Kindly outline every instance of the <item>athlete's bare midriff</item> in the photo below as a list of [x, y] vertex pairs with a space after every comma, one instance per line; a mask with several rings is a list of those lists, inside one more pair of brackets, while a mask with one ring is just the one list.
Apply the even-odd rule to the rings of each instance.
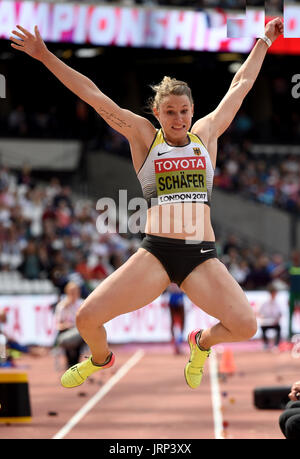
[[210, 208], [208, 205], [199, 203], [176, 203], [174, 204], [169, 204], [159, 205], [149, 208], [147, 212], [147, 219], [145, 227], [145, 233], [157, 236], [179, 239], [195, 239], [199, 241], [215, 241], [215, 235], [211, 224], [210, 213]]

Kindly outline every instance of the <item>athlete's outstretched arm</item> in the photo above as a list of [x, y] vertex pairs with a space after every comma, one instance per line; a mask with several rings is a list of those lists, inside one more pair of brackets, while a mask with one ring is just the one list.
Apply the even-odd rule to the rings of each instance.
[[152, 126], [150, 122], [146, 119], [118, 106], [116, 103], [100, 91], [98, 87], [87, 77], [68, 66], [48, 50], [40, 34], [37, 26], [35, 26], [34, 35], [22, 27], [18, 25], [18, 30], [13, 30], [13, 34], [20, 38], [10, 37], [12, 47], [27, 54], [32, 57], [40, 61], [69, 89], [84, 101], [93, 107], [108, 124], [129, 139], [129, 140], [144, 130], [150, 130]]
[[[252, 87], [258, 75], [267, 52], [268, 46], [263, 40], [258, 40], [248, 57], [235, 75], [227, 93], [215, 110], [205, 117], [197, 121], [193, 127], [193, 132], [197, 133], [197, 129], [201, 130], [204, 126], [209, 124], [210, 132], [212, 136], [218, 138], [229, 127], [240, 107], [244, 99]], [[283, 32], [283, 24], [281, 18], [278, 17], [269, 22], [265, 28], [265, 34], [273, 43]]]

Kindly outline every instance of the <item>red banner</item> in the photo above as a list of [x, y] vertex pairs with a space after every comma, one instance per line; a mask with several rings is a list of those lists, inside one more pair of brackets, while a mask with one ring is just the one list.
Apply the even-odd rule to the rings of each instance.
[[[264, 17], [264, 11], [249, 11], [243, 15], [243, 19], [239, 19], [237, 15], [219, 9], [203, 10], [199, 11], [174, 9], [105, 6], [107, 5], [38, 2], [24, 1], [0, 1], [0, 38], [8, 39], [14, 29], [18, 23], [32, 32], [36, 23], [44, 40], [51, 42], [66, 42], [78, 44], [90, 44], [98, 46], [124, 46], [187, 50], [195, 51], [232, 52], [249, 53], [253, 46], [257, 36], [261, 36], [260, 25]], [[300, 54], [300, 38], [294, 38], [300, 36], [300, 5], [293, 6], [287, 5], [284, 12], [285, 38], [278, 39], [269, 51], [273, 53]], [[233, 19], [235, 38], [228, 38], [227, 22]]]

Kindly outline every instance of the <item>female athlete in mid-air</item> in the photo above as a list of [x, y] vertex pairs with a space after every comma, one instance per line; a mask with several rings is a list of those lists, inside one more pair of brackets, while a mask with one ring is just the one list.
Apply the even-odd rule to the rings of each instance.
[[91, 350], [91, 357], [68, 369], [61, 379], [63, 387], [74, 387], [80, 385], [94, 372], [112, 366], [115, 357], [108, 347], [104, 324], [119, 315], [133, 311], [150, 303], [162, 293], [171, 282], [176, 282], [192, 301], [210, 315], [218, 319], [218, 323], [207, 329], [196, 329], [189, 334], [190, 358], [185, 367], [186, 382], [192, 388], [196, 388], [201, 382], [204, 364], [212, 346], [218, 343], [242, 341], [254, 336], [257, 328], [255, 316], [242, 289], [217, 258], [214, 233], [210, 218], [210, 206], [218, 139], [232, 122], [244, 99], [256, 80], [269, 47], [283, 31], [283, 23], [279, 17], [266, 24], [264, 37], [258, 40], [246, 60], [235, 75], [227, 93], [214, 111], [192, 123], [194, 105], [190, 89], [186, 83], [166, 76], [154, 89], [155, 93], [152, 103], [153, 113], [161, 127], [158, 131], [149, 120], [120, 107], [108, 97], [88, 78], [69, 67], [48, 50], [36, 26], [33, 34], [19, 25], [10, 38], [12, 47], [40, 61], [68, 88], [80, 98], [93, 107], [108, 124], [128, 139], [131, 149], [133, 164], [148, 203], [147, 220], [145, 230], [146, 236], [137, 252], [98, 286], [84, 302], [77, 314], [77, 328]]

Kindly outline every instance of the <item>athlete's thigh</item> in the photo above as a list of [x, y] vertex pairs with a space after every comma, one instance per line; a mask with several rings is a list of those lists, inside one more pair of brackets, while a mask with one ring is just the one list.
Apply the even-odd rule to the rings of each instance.
[[215, 258], [206, 261], [194, 269], [184, 281], [181, 285], [182, 290], [185, 292], [192, 302], [210, 315], [220, 320], [225, 325], [232, 325], [232, 320], [240, 318], [242, 314], [247, 315], [252, 315], [252, 309], [245, 294], [240, 286], [230, 274], [224, 264]]
[[161, 264], [156, 257], [144, 249], [140, 248], [136, 253], [129, 258], [126, 262], [103, 281], [89, 296], [84, 305], [85, 310], [91, 313], [96, 320], [99, 319], [104, 323], [119, 315], [138, 309], [150, 303], [162, 293], [170, 283], [169, 277]]

